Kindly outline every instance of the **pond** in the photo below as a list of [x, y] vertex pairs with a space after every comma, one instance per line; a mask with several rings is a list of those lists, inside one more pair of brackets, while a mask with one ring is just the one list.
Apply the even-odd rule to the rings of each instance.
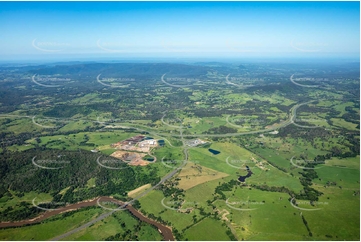
[[165, 141], [163, 140], [159, 140], [157, 141], [159, 145], [160, 146], [164, 146], [165, 145]]
[[245, 176], [241, 176], [237, 179], [241, 182], [245, 182], [246, 178], [250, 177], [253, 173], [252, 172], [248, 166], [246, 166], [247, 170], [247, 175]]
[[209, 150], [212, 154], [216, 155], [221, 153], [222, 152], [212, 149], [208, 149], [208, 152]]

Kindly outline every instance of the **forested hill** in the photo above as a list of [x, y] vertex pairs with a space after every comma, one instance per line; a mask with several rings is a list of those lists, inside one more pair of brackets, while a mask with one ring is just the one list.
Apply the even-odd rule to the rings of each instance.
[[[123, 163], [117, 164], [117, 168], [125, 168], [123, 169], [108, 169], [101, 166], [97, 163], [98, 156], [101, 156], [100, 162], [105, 159], [112, 160], [114, 165], [114, 158], [85, 151], [36, 150], [34, 149], [23, 152], [4, 152], [0, 159], [0, 197], [9, 195], [9, 190], [14, 191], [19, 197], [23, 193], [32, 191], [39, 192], [50, 193], [55, 196], [63, 189], [70, 187], [74, 190], [72, 196], [67, 202], [74, 202], [102, 195], [106, 196], [112, 194], [126, 195], [126, 192], [133, 189], [148, 183], [156, 184], [159, 180], [156, 167], [142, 168], [144, 167], [133, 167]], [[87, 187], [87, 183], [91, 178], [95, 179], [95, 187]], [[33, 160], [38, 166], [48, 167], [48, 169], [38, 167], [33, 164]], [[49, 169], [50, 168], [60, 168], [58, 169]]]
[[135, 78], [138, 76], [147, 77], [159, 77], [165, 73], [177, 75], [177, 77], [197, 76], [201, 76], [206, 75], [209, 68], [200, 66], [180, 64], [158, 63], [95, 63], [91, 64], [62, 65], [36, 68], [29, 70], [29, 73], [41, 75], [51, 75], [58, 74], [65, 75], [70, 74], [74, 75], [91, 76], [96, 76], [100, 74], [111, 76], [115, 76], [130, 77]]

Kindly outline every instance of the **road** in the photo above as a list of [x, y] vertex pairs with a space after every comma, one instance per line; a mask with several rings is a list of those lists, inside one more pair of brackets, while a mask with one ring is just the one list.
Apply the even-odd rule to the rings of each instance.
[[[165, 138], [163, 138], [164, 136], [181, 137], [196, 137], [194, 136], [201, 137], [229, 137], [245, 135], [260, 133], [269, 132], [280, 128], [285, 127], [293, 123], [296, 117], [296, 111], [300, 106], [305, 105], [309, 103], [314, 102], [314, 100], [311, 101], [299, 104], [297, 104], [290, 109], [290, 115], [289, 119], [282, 123], [276, 126], [266, 129], [236, 133], [218, 134], [206, 134], [180, 135], [167, 133], [157, 132], [152, 131], [147, 129], [143, 129], [135, 127], [129, 126], [121, 126], [124, 128], [133, 129], [137, 130], [141, 132], [147, 132], [150, 134], [155, 135], [161, 137], [165, 140], [172, 146], [169, 141]], [[59, 120], [63, 120], [82, 121], [95, 122], [99, 123], [100, 122], [94, 120], [78, 119], [68, 119], [52, 118], [48, 118], [50, 119]], [[34, 119], [35, 117], [28, 116], [14, 115], [10, 115], [4, 114], [6, 115], [0, 115], [0, 117], [12, 117], [27, 118]], [[164, 117], [163, 115], [162, 120], [163, 124], [167, 125], [172, 127], [172, 125], [167, 124], [163, 119]], [[179, 126], [173, 126], [175, 128], [182, 128]]]
[[126, 203], [125, 203], [117, 209], [101, 215], [98, 217], [84, 224], [77, 228], [67, 232], [52, 239], [50, 240], [55, 241], [61, 240], [88, 227], [96, 223], [109, 216], [113, 213], [117, 211], [120, 211], [121, 208], [125, 208], [128, 204], [130, 204], [136, 200], [137, 200], [146, 195], [160, 185], [175, 175], [178, 171], [184, 164], [181, 165], [181, 166], [175, 169], [164, 177], [163, 177], [159, 183], [149, 189], [148, 189], [130, 201]]
[[[290, 110], [289, 119], [278, 125], [267, 129], [258, 130], [252, 131], [248, 131], [240, 133], [236, 133], [218, 134], [203, 134], [185, 135], [181, 136], [184, 137], [196, 137], [194, 136], [201, 137], [229, 137], [236, 136], [253, 134], [260, 133], [269, 132], [280, 128], [285, 127], [293, 123], [296, 118], [296, 112], [297, 110], [300, 106], [308, 104], [315, 101], [316, 100], [314, 100], [303, 103], [293, 106]], [[171, 135], [175, 137], [180, 137], [180, 135]]]
[[[183, 137], [183, 132], [181, 128], [180, 131], [180, 136], [183, 143], [183, 145], [185, 157], [183, 164], [172, 171], [161, 179], [159, 183], [149, 189], [148, 189], [134, 198], [130, 201], [123, 204], [120, 208], [125, 208], [126, 206], [146, 195], [157, 187], [162, 184], [166, 181], [171, 178], [181, 169], [185, 166], [188, 160], [188, 150]], [[57, 241], [65, 238], [86, 228], [96, 223], [109, 216], [113, 213], [117, 211], [119, 211], [119, 207], [117, 210], [114, 210], [110, 212], [103, 214], [100, 216], [75, 229], [74, 229], [52, 239], [52, 241]], [[166, 235], [166, 236], [170, 236], [168, 231]], [[165, 236], [164, 233], [166, 232], [162, 232], [163, 236]]]
[[[182, 127], [174, 126], [174, 128], [179, 128], [179, 135], [174, 135], [158, 133], [138, 128], [124, 126], [124, 128], [133, 128], [139, 131], [146, 132], [156, 135], [160, 137], [165, 135], [167, 136], [180, 137], [183, 144], [184, 161], [182, 165], [176, 168], [160, 180], [156, 185], [137, 196], [132, 200], [128, 202], [121, 206], [121, 208], [125, 208], [128, 205], [146, 195], [157, 187], [162, 184], [166, 181], [171, 178], [181, 169], [185, 166], [188, 160], [188, 149], [185, 142], [184, 137], [195, 137], [193, 136], [202, 137], [223, 137], [244, 135], [260, 133], [272, 131], [280, 128], [285, 127], [293, 123], [296, 117], [296, 112], [299, 107], [308, 104], [314, 101], [309, 101], [301, 104], [297, 104], [290, 109], [289, 119], [280, 124], [270, 128], [260, 130], [243, 132], [241, 133], [215, 134], [205, 134], [187, 135], [183, 135], [183, 131]], [[109, 216], [116, 211], [120, 210], [114, 210], [107, 213], [103, 214], [96, 218], [84, 224], [79, 227], [52, 239], [54, 241], [60, 240], [65, 238], [86, 228]], [[8, 116], [17, 117], [29, 118], [34, 121], [35, 116], [8, 115], [0, 115], [0, 117]], [[164, 116], [162, 118], [162, 122], [167, 125], [163, 120]], [[74, 118], [70, 120], [75, 120]], [[79, 121], [80, 119], [76, 119]]]
[[[100, 206], [106, 209], [110, 209], [100, 205], [100, 199], [103, 202], [109, 202], [120, 205], [120, 207], [124, 207], [124, 202], [111, 197], [103, 196], [90, 200], [82, 201], [77, 203], [68, 205], [55, 209], [49, 210], [39, 216], [35, 218], [14, 222], [0, 222], [0, 228], [17, 227], [28, 225], [41, 223], [43, 221], [51, 217], [62, 213], [71, 211], [86, 207], [93, 206]], [[173, 241], [174, 239], [171, 228], [168, 227], [156, 221], [150, 219], [145, 216], [138, 211], [130, 205], [125, 208], [136, 217], [145, 222], [154, 225], [161, 233], [165, 241], [169, 240]], [[105, 218], [116, 211], [114, 210], [107, 213], [102, 214], [97, 218], [90, 222], [86, 223], [72, 231], [70, 231], [54, 238], [51, 240], [59, 240], [65, 238], [73, 233], [81, 230], [86, 228], [95, 222], [97, 222]]]

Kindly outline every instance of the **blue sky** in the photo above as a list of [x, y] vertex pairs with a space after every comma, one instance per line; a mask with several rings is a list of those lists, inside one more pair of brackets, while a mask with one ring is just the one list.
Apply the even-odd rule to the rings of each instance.
[[139, 57], [280, 57], [359, 57], [360, 47], [360, 9], [359, 2], [0, 2], [0, 59], [5, 60], [40, 58], [73, 58], [94, 58], [105, 57], [116, 58]]

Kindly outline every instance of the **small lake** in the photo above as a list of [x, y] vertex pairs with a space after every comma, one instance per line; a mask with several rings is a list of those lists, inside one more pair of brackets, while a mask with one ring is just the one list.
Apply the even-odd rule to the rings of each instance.
[[221, 153], [222, 152], [212, 149], [208, 149], [208, 152], [209, 150], [212, 154], [216, 155]]

